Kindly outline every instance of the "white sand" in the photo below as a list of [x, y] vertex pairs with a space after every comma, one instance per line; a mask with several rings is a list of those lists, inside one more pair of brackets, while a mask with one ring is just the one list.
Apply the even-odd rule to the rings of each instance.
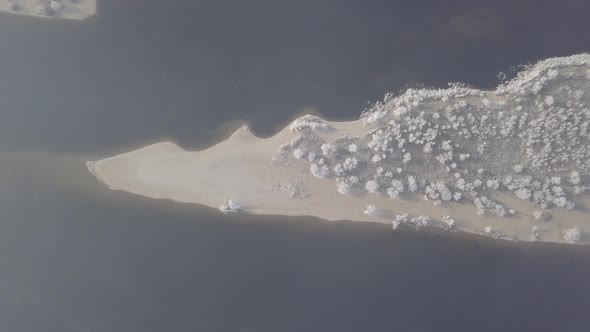
[[[590, 163], [588, 147], [590, 112], [587, 108], [590, 73], [590, 55], [579, 55], [566, 58], [549, 59], [529, 68], [509, 84], [499, 86], [495, 92], [458, 87], [442, 90], [410, 90], [405, 94], [378, 104], [361, 120], [346, 122], [330, 122], [312, 117], [302, 117], [269, 139], [255, 137], [244, 125], [225, 141], [203, 151], [186, 151], [171, 142], [163, 142], [87, 164], [89, 170], [111, 189], [122, 190], [149, 197], [203, 205], [218, 208], [232, 199], [245, 207], [247, 213], [297, 216], [305, 215], [334, 220], [391, 223], [397, 214], [408, 213], [410, 217], [425, 216], [432, 218], [428, 225], [442, 228], [443, 215], [456, 219], [456, 230], [480, 234], [489, 226], [493, 231], [486, 236], [523, 241], [565, 242], [563, 233], [575, 227], [581, 232], [578, 244], [590, 244], [590, 195], [581, 193], [574, 195], [573, 186], [586, 188]], [[529, 201], [516, 199], [511, 185], [503, 184], [500, 191], [476, 186], [478, 192], [451, 184], [463, 177], [469, 186], [481, 179], [486, 187], [488, 180], [503, 179], [521, 162], [525, 162], [526, 172], [513, 175], [516, 183], [531, 174], [534, 183], [516, 187], [540, 191], [543, 184], [551, 219], [534, 221], [533, 214], [543, 208]], [[383, 186], [378, 193], [367, 193], [365, 183], [374, 179], [387, 186], [391, 179], [406, 179], [409, 173], [426, 179], [420, 185], [419, 194], [403, 194], [397, 198], [388, 197]], [[434, 203], [446, 189], [437, 189], [430, 201], [422, 199], [433, 181], [445, 181], [458, 194], [462, 189], [467, 197], [459, 203], [452, 201]], [[425, 128], [440, 128], [439, 140], [432, 139], [436, 152], [422, 151], [426, 141], [410, 143], [405, 139], [416, 133], [422, 138], [426, 138]], [[494, 198], [502, 211], [516, 210], [515, 214], [501, 217], [494, 214], [497, 210], [488, 206], [484, 215], [478, 215], [473, 202], [485, 197]], [[453, 113], [477, 117], [468, 128], [472, 134], [466, 140], [456, 133]], [[348, 196], [337, 192], [336, 179], [349, 181], [352, 174], [357, 174], [361, 181]], [[524, 116], [518, 131], [508, 134], [492, 127], [506, 128], [512, 114]], [[339, 173], [336, 169], [349, 155], [360, 159], [358, 168]], [[449, 150], [457, 149], [448, 163], [435, 159], [448, 152], [443, 144], [446, 139], [456, 140]], [[537, 152], [526, 147], [537, 146], [539, 139], [554, 139], [554, 148]], [[576, 202], [574, 210], [556, 207], [558, 197]], [[317, 178], [310, 173], [310, 167], [325, 167], [327, 178]], [[567, 176], [579, 169], [582, 180], [578, 185]], [[368, 203], [377, 207], [375, 215], [362, 214]], [[336, 156], [324, 151], [323, 144], [337, 146]], [[359, 143], [358, 152], [345, 151], [350, 141]], [[465, 160], [458, 157], [462, 151], [471, 153], [474, 157]], [[482, 140], [493, 149], [478, 152]], [[400, 160], [408, 151], [412, 152], [411, 163]], [[401, 173], [386, 176], [379, 168]], [[298, 150], [305, 150], [306, 158], [298, 159]], [[382, 154], [385, 159], [374, 161], [373, 154]], [[421, 122], [425, 124], [424, 131], [413, 124]], [[556, 114], [563, 114], [559, 121], [550, 118]], [[383, 150], [371, 144], [384, 144]], [[527, 141], [533, 135], [534, 143]]]
[[[13, 14], [38, 17], [62, 19], [75, 20], [80, 20], [85, 19], [96, 14], [96, 0], [77, 0], [79, 1], [65, 0], [52, 1], [44, 0], [0, 0], [0, 12], [5, 12]], [[43, 11], [43, 6], [44, 2], [50, 9], [53, 1], [53, 9], [57, 9], [49, 12]], [[57, 3], [61, 3], [60, 9]]]

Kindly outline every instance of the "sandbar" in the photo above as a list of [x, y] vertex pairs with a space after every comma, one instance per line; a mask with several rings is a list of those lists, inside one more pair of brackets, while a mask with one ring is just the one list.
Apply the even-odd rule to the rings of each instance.
[[590, 244], [590, 197], [587, 193], [590, 159], [588, 127], [590, 123], [590, 55], [581, 54], [568, 57], [548, 59], [527, 67], [514, 79], [489, 92], [455, 84], [446, 89], [411, 89], [399, 96], [389, 95], [364, 111], [358, 121], [328, 121], [313, 115], [302, 116], [270, 138], [258, 138], [244, 125], [224, 141], [201, 151], [187, 151], [169, 140], [96, 161], [87, 161], [88, 170], [108, 187], [152, 198], [199, 204], [230, 212], [293, 216], [314, 216], [322, 219], [385, 223], [410, 227], [432, 226], [513, 241], [534, 241]]

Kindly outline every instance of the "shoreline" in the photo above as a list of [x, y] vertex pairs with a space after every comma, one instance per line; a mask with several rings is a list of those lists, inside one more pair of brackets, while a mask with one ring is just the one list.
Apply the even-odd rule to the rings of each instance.
[[[382, 155], [372, 157], [371, 138], [401, 121], [426, 121], [413, 108], [422, 109], [432, 113], [434, 123], [440, 122], [438, 111], [456, 109], [480, 116], [487, 114], [517, 112], [526, 113], [545, 108], [549, 115], [561, 99], [576, 95], [579, 101], [585, 94], [574, 91], [562, 96], [555, 91], [563, 91], [561, 84], [549, 85], [546, 73], [566, 85], [590, 78], [590, 58], [586, 55], [549, 59], [528, 68], [514, 80], [490, 92], [455, 85], [445, 90], [411, 90], [396, 98], [387, 96], [383, 102], [378, 102], [358, 120], [333, 122], [311, 115], [301, 116], [271, 137], [261, 138], [252, 134], [247, 125], [243, 125], [223, 141], [200, 151], [185, 151], [174, 143], [165, 141], [96, 161], [87, 161], [86, 166], [95, 177], [112, 190], [121, 190], [148, 197], [204, 205], [226, 212], [237, 212], [261, 215], [309, 216], [331, 221], [374, 222], [399, 226], [445, 228], [504, 240], [590, 244], [590, 226], [586, 221], [589, 217], [590, 196], [584, 193], [573, 195], [566, 175], [563, 183], [567, 196], [561, 186], [565, 164], [557, 177], [546, 174], [544, 187], [555, 207], [541, 208], [519, 192], [529, 187], [514, 187], [510, 181], [499, 183], [508, 164], [527, 157], [513, 145], [503, 146], [504, 139], [491, 140], [491, 145], [501, 143], [491, 157], [484, 153], [472, 161], [455, 154], [456, 165], [431, 163], [429, 151], [409, 145], [398, 135], [399, 147], [391, 147]], [[470, 181], [462, 199], [461, 187], [450, 187], [454, 194], [444, 185], [433, 187], [437, 178], [462, 180], [462, 175]], [[418, 176], [418, 191], [409, 188], [417, 184], [399, 182], [407, 171]], [[535, 179], [546, 169], [535, 170], [534, 163], [524, 171]], [[513, 104], [522, 104], [524, 100], [535, 106], [529, 110], [514, 110]], [[545, 83], [547, 92], [537, 97], [538, 84]], [[587, 143], [575, 143], [579, 151], [587, 151]], [[462, 165], [464, 172], [453, 174], [452, 168]], [[432, 142], [438, 146], [447, 154], [442, 141]], [[464, 146], [473, 156], [476, 146]], [[339, 173], [355, 174], [353, 181]], [[526, 176], [513, 174], [521, 183]], [[384, 188], [393, 176], [392, 188]], [[581, 167], [582, 182], [588, 177]], [[358, 146], [346, 148], [351, 142], [358, 142]], [[582, 66], [589, 66], [587, 78]], [[575, 104], [583, 108], [583, 100]]]
[[[572, 245], [563, 241], [524, 241], [512, 239], [493, 238], [480, 232], [471, 232], [460, 229], [456, 229], [449, 231], [441, 227], [431, 226], [426, 226], [419, 229], [406, 225], [401, 226], [392, 232], [387, 220], [358, 221], [351, 219], [326, 219], [312, 215], [263, 214], [243, 213], [233, 213], [225, 215], [231, 220], [237, 222], [243, 221], [247, 218], [255, 218], [255, 222], [248, 220], [246, 223], [270, 224], [274, 222], [271, 218], [288, 218], [284, 222], [295, 224], [300, 224], [299, 219], [303, 219], [303, 223], [308, 223], [321, 225], [325, 227], [331, 227], [335, 225], [344, 223], [357, 225], [361, 223], [369, 226], [373, 226], [377, 227], [386, 226], [388, 231], [393, 235], [397, 233], [433, 236], [445, 236], [463, 241], [479, 242], [484, 241], [485, 245], [506, 248], [515, 248], [525, 246], [529, 248], [546, 249], [564, 249], [562, 248], [585, 250], [590, 247], [590, 241], [588, 242]], [[204, 204], [181, 201], [169, 198], [154, 198], [165, 204], [179, 204], [185, 213], [190, 215], [197, 209], [205, 208], [213, 213], [219, 212], [219, 206], [211, 206]], [[117, 191], [121, 191], [134, 196], [139, 196], [149, 199], [155, 199], [151, 197], [131, 192], [121, 189], [110, 187], [90, 165], [93, 161], [82, 160], [87, 170], [101, 183], [110, 190]], [[158, 144], [159, 143], [153, 143], [146, 146]], [[125, 154], [125, 153], [122, 153], [113, 157]], [[263, 220], [255, 217], [260, 217], [264, 218]], [[196, 150], [192, 152], [197, 152], [202, 150]]]
[[[92, 199], [105, 200], [111, 204], [124, 205], [128, 198], [135, 202], [138, 198], [142, 201], [150, 198], [126, 192], [123, 198], [115, 198], [102, 188], [97, 188], [95, 180], [105, 183], [93, 173], [93, 178], [86, 177], [87, 167], [83, 166], [84, 157], [77, 155], [66, 155], [38, 152], [27, 152], [23, 154], [18, 152], [5, 152], [1, 157], [9, 161], [23, 158], [31, 165], [52, 165], [48, 171], [46, 167], [36, 166], [35, 176], [49, 179], [48, 183], [58, 186], [57, 190], [71, 193], [80, 191], [89, 194]], [[401, 227], [390, 236], [404, 236], [408, 234], [419, 236], [447, 237], [449, 241], [467, 241], [476, 243], [483, 241], [484, 245], [505, 248], [516, 248], [524, 246], [540, 250], [547, 249], [587, 250], [590, 246], [586, 245], [573, 246], [561, 243], [551, 242], [500, 241], [478, 234], [460, 231], [453, 231], [449, 232], [437, 227], [424, 227], [419, 230], [409, 227]], [[330, 228], [338, 225], [347, 224], [349, 228], [360, 223], [353, 220], [327, 220], [312, 216], [258, 215], [247, 215], [231, 214], [226, 217], [231, 222], [243, 222], [247, 224], [268, 225], [276, 223], [287, 223], [298, 229], [298, 227], [314, 229], [318, 227]], [[158, 207], [162, 207], [169, 211], [180, 210], [183, 215], [190, 216], [196, 214], [200, 216], [203, 212], [207, 214], [218, 214], [217, 206], [212, 208], [205, 205], [179, 202], [169, 199], [163, 199], [156, 203]], [[384, 227], [386, 232], [391, 232], [389, 224], [381, 222], [369, 222], [364, 224], [369, 227]], [[68, 173], [63, 171], [64, 163], [77, 175], [72, 179]]]

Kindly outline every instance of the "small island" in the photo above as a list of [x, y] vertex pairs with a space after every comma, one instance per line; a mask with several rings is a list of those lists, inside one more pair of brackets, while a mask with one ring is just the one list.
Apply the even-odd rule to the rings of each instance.
[[55, 18], [75, 20], [80, 20], [85, 19], [96, 14], [96, 0], [0, 0], [4, 3], [0, 3], [0, 11], [15, 14], [30, 16], [51, 18]]
[[590, 54], [580, 54], [575, 56], [548, 59], [528, 66], [513, 79], [500, 85], [494, 91], [484, 91], [461, 84], [450, 84], [446, 89], [410, 89], [398, 96], [389, 94], [363, 111], [357, 121], [331, 122], [314, 115], [303, 115], [272, 137], [263, 139], [254, 136], [245, 125], [223, 142], [202, 151], [186, 151], [171, 142], [163, 142], [97, 161], [87, 161], [87, 167], [96, 177], [110, 188], [154, 198], [200, 204], [220, 209], [224, 213], [232, 212], [297, 216], [306, 215], [324, 219], [388, 223], [394, 230], [399, 227], [439, 227], [448, 231], [463, 231], [506, 240], [556, 242], [579, 244], [590, 244], [590, 183]]

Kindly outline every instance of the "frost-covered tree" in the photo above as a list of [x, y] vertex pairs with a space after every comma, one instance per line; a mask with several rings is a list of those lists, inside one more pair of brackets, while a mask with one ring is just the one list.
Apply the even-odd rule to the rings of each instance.
[[370, 106], [363, 114], [365, 132], [354, 137], [346, 136], [332, 140], [333, 136], [322, 134], [325, 123], [317, 117], [309, 116], [298, 119], [291, 127], [300, 133], [283, 150], [290, 150], [295, 158], [310, 161], [316, 176], [331, 177], [345, 181], [338, 185], [340, 192], [347, 192], [356, 185], [347, 180], [354, 174], [369, 192], [385, 192], [394, 198], [402, 191], [389, 183], [395, 178], [402, 179], [405, 190], [421, 194], [436, 205], [451, 201], [473, 203], [480, 214], [487, 213], [499, 216], [511, 214], [508, 208], [490, 198], [494, 191], [500, 190], [510, 193], [521, 200], [531, 202], [543, 210], [555, 207], [572, 209], [576, 206], [570, 196], [588, 191], [590, 187], [583, 184], [590, 174], [590, 95], [587, 91], [588, 77], [585, 72], [590, 66], [590, 55], [549, 60], [530, 67], [513, 80], [501, 85], [492, 93], [471, 88], [465, 85], [453, 84], [447, 89], [408, 89], [405, 93], [395, 96], [388, 94], [384, 100]]
[[581, 232], [579, 228], [575, 227], [568, 229], [563, 233], [563, 237], [565, 241], [571, 244], [575, 244], [579, 242], [581, 238]]
[[337, 183], [337, 191], [342, 194], [347, 195], [349, 195], [352, 191], [352, 187], [350, 183], [343, 181], [341, 181]]
[[50, 6], [53, 11], [56, 12], [64, 8], [64, 6], [62, 2], [58, 0], [51, 0], [50, 2]]
[[391, 187], [387, 188], [387, 194], [388, 194], [390, 198], [397, 198], [401, 192], [402, 193], [404, 191], [404, 187], [403, 182], [397, 179], [393, 179], [391, 182]]
[[375, 205], [371, 204], [368, 204], [363, 212], [363, 214], [370, 216], [377, 216], [378, 214], [378, 210]]
[[410, 219], [409, 223], [413, 224], [416, 228], [417, 229], [418, 229], [422, 227], [428, 226], [431, 220], [430, 217], [421, 215]]
[[407, 213], [402, 213], [404, 214], [397, 214], [392, 222], [395, 230], [399, 225], [408, 223], [409, 219], [409, 217]]
[[367, 181], [365, 186], [366, 190], [370, 193], [378, 193], [380, 186], [378, 182], [374, 180], [369, 180], [371, 181]]
[[330, 129], [330, 126], [326, 124], [323, 120], [316, 116], [310, 115], [306, 115], [300, 118], [299, 118], [292, 123], [289, 130], [301, 132], [308, 131], [326, 131]]
[[327, 165], [323, 165], [316, 163], [312, 163], [310, 167], [310, 171], [314, 177], [325, 178], [329, 176], [330, 171]]
[[403, 163], [407, 163], [407, 162], [411, 161], [412, 158], [411, 153], [408, 152], [403, 155]]
[[574, 185], [576, 185], [580, 184], [581, 181], [580, 174], [578, 171], [572, 171], [570, 174], [569, 179], [570, 183]]
[[522, 188], [518, 189], [514, 192], [515, 196], [521, 200], [526, 201], [530, 200], [532, 194], [530, 189], [526, 188]]
[[229, 212], [241, 212], [245, 211], [245, 206], [237, 200], [234, 198], [230, 198], [223, 204], [219, 207], [220, 211], [225, 214]]
[[443, 216], [441, 220], [442, 223], [444, 228], [447, 230], [452, 230], [455, 226], [455, 219], [454, 219], [449, 216]]
[[354, 157], [350, 158], [347, 158], [344, 160], [343, 167], [346, 171], [350, 171], [356, 169], [358, 166], [358, 160]]
[[415, 177], [413, 176], [408, 176], [408, 187], [411, 192], [416, 192], [418, 189], [417, 183]]
[[377, 163], [381, 161], [382, 160], [382, 156], [377, 154], [375, 154], [371, 159], [371, 160], [373, 163]]
[[551, 96], [546, 96], [544, 100], [545, 104], [548, 106], [550, 106], [554, 104], [554, 98]]
[[296, 159], [303, 159], [305, 155], [305, 151], [304, 150], [300, 148], [295, 148], [297, 149], [293, 150], [293, 154]]
[[335, 155], [337, 150], [337, 148], [335, 144], [329, 144], [325, 143], [320, 146], [320, 147], [324, 156], [328, 156], [330, 157]]
[[492, 190], [496, 190], [499, 189], [500, 185], [500, 184], [499, 180], [495, 179], [490, 179], [486, 181], [486, 185], [488, 189]]
[[532, 241], [538, 241], [540, 238], [539, 227], [536, 225], [535, 225], [531, 227], [531, 233], [529, 237], [529, 240]]

